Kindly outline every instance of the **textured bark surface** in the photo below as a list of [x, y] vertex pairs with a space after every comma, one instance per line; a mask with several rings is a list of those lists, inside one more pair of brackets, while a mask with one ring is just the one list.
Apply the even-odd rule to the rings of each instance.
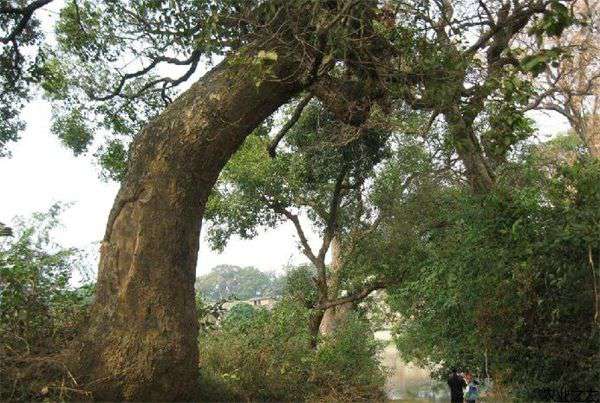
[[320, 334], [325, 335], [330, 335], [335, 333], [337, 329], [341, 327], [346, 321], [354, 306], [352, 302], [347, 302], [327, 309], [322, 319], [320, 326]]
[[194, 299], [194, 284], [201, 220], [206, 199], [222, 167], [254, 128], [298, 91], [301, 86], [291, 73], [299, 70], [279, 52], [279, 60], [270, 66], [270, 74], [286, 79], [261, 78], [249, 66], [256, 51], [246, 50], [245, 57], [228, 58], [209, 72], [178, 98], [137, 136], [132, 145], [129, 169], [111, 211], [102, 245], [95, 303], [92, 308], [91, 321], [77, 353], [76, 369], [98, 400], [193, 400], [196, 391], [198, 362], [197, 329]]
[[596, 114], [585, 116], [579, 123], [572, 124], [576, 131], [582, 139], [585, 145], [588, 147], [590, 155], [595, 158], [600, 158], [600, 115]]
[[[321, 320], [319, 331], [321, 335], [330, 335], [334, 333], [336, 329], [342, 325], [350, 313], [353, 307], [353, 303], [349, 302], [326, 309]], [[338, 296], [340, 285], [342, 266], [341, 245], [339, 236], [334, 236], [331, 243], [332, 253], [332, 258], [330, 266], [330, 272], [328, 286], [329, 299], [336, 299]]]
[[493, 171], [485, 159], [481, 146], [476, 138], [471, 124], [467, 124], [459, 111], [455, 110], [454, 111], [446, 113], [444, 115], [450, 126], [451, 133], [458, 156], [465, 166], [466, 174], [471, 187], [475, 193], [482, 194], [488, 193], [493, 187], [495, 180]]

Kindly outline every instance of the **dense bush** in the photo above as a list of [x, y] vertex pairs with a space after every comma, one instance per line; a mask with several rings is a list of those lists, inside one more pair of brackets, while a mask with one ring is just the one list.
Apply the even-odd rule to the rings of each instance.
[[402, 285], [390, 293], [391, 304], [401, 314], [396, 333], [397, 344], [405, 358], [421, 363], [442, 363], [440, 374], [447, 374], [448, 366], [460, 366], [485, 374], [487, 368], [497, 384], [508, 385], [517, 396], [533, 397], [543, 388], [587, 389], [600, 385], [600, 321], [598, 315], [598, 294], [600, 255], [600, 162], [577, 158], [575, 151], [556, 153], [547, 145], [535, 150], [503, 172], [495, 192], [483, 198], [456, 189], [439, 191], [434, 197], [439, 208], [433, 215], [421, 219], [438, 225], [424, 232], [418, 247], [420, 263]]
[[30, 221], [16, 220], [13, 237], [0, 238], [0, 399], [28, 399], [36, 397], [60, 397], [65, 385], [72, 386], [72, 377], [67, 371], [60, 353], [75, 336], [80, 322], [84, 317], [92, 294], [92, 286], [85, 286], [75, 289], [68, 285], [72, 269], [79, 264], [81, 253], [75, 249], [65, 249], [51, 242], [51, 232], [58, 224], [59, 205], [55, 205], [46, 213], [35, 214]]
[[309, 311], [300, 304], [288, 300], [280, 303], [271, 311], [261, 309], [252, 311], [251, 315], [234, 312], [236, 320], [230, 320], [226, 317], [221, 328], [200, 337], [201, 390], [204, 398], [211, 400], [358, 400], [378, 397], [383, 385], [383, 376], [376, 359], [377, 345], [368, 324], [357, 317], [353, 317], [340, 331], [330, 338], [322, 340], [317, 350], [311, 349], [308, 325]]

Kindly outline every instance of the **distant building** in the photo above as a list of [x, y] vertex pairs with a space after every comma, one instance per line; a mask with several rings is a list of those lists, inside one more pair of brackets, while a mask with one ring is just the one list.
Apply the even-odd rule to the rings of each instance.
[[273, 298], [269, 297], [258, 297], [248, 300], [247, 303], [249, 303], [255, 307], [260, 307], [265, 308], [269, 310], [272, 309], [277, 301]]
[[228, 311], [234, 306], [240, 304], [245, 304], [250, 305], [256, 308], [264, 308], [270, 311], [274, 306], [276, 304], [277, 300], [271, 297], [257, 297], [247, 300], [236, 300], [225, 302], [223, 305], [224, 310]]

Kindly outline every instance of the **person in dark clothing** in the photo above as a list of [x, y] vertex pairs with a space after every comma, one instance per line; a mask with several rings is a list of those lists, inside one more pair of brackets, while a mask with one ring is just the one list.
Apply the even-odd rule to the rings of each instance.
[[467, 385], [463, 377], [458, 374], [456, 369], [454, 367], [451, 374], [448, 379], [448, 384], [450, 388], [451, 394], [451, 403], [463, 403], [463, 390]]

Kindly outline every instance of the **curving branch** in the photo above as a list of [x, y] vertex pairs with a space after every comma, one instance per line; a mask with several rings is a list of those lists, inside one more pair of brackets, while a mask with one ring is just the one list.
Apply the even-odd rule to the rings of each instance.
[[308, 242], [307, 238], [297, 215], [291, 212], [279, 203], [271, 201], [265, 198], [262, 199], [276, 212], [284, 216], [293, 223], [300, 240], [303, 249], [303, 253], [308, 257], [311, 262], [316, 267], [324, 266], [324, 262], [319, 260], [312, 250]]
[[374, 291], [385, 288], [393, 284], [391, 282], [387, 282], [383, 280], [379, 280], [350, 295], [331, 300], [328, 300], [322, 303], [315, 305], [314, 309], [320, 310], [324, 310], [343, 304], [351, 302], [359, 301], [366, 298]]
[[[147, 90], [162, 82], [161, 94], [165, 100], [167, 89], [173, 88], [187, 80], [195, 71], [197, 67], [202, 54], [200, 50], [196, 49], [192, 53], [189, 58], [183, 60], [171, 57], [160, 56], [153, 58], [149, 65], [142, 69], [131, 73], [124, 74], [115, 88], [108, 94], [101, 96], [97, 96], [90, 92], [88, 95], [93, 101], [105, 101], [116, 97], [120, 97], [129, 99], [133, 99], [140, 96]], [[152, 71], [161, 63], [166, 63], [181, 66], [190, 65], [189, 69], [180, 77], [176, 79], [166, 78], [162, 78], [148, 82], [138, 91], [133, 95], [126, 95], [122, 94], [123, 88], [128, 81], [142, 76]]]
[[0, 42], [5, 44], [12, 43], [16, 45], [15, 42], [20, 34], [21, 35], [26, 28], [36, 10], [52, 2], [54, 0], [36, 0], [31, 3], [23, 7], [14, 7], [8, 4], [0, 4], [0, 14], [13, 15], [19, 19], [16, 25], [6, 37], [0, 37]]
[[271, 158], [275, 158], [276, 154], [276, 149], [279, 143], [291, 128], [294, 126], [301, 116], [304, 109], [308, 104], [313, 97], [313, 93], [309, 93], [308, 95], [304, 97], [296, 107], [291, 117], [272, 140], [268, 146], [268, 153]]

